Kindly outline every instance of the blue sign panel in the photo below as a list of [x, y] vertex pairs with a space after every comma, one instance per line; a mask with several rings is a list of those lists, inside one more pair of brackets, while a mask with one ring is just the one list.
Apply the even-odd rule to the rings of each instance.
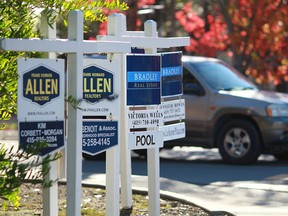
[[107, 149], [116, 145], [118, 145], [118, 122], [116, 121], [83, 121], [82, 128], [82, 136], [83, 134], [82, 143], [82, 151], [90, 155], [95, 155], [102, 152]]
[[161, 81], [160, 74], [161, 76], [160, 59], [160, 55], [144, 55], [138, 54], [140, 55], [127, 55], [126, 63], [127, 67], [127, 106], [142, 105], [156, 105], [161, 103]]
[[113, 80], [113, 74], [107, 71], [95, 66], [91, 66], [86, 68], [83, 70], [83, 98], [92, 103], [94, 103], [100, 100], [105, 99], [113, 100], [115, 96], [113, 96], [114, 92], [113, 85], [114, 78]]
[[23, 96], [28, 99], [40, 105], [44, 105], [45, 103], [49, 102], [54, 98], [58, 97], [60, 92], [59, 87], [59, 74], [46, 67], [42, 66], [40, 66], [28, 72], [23, 75]]
[[182, 78], [183, 80], [183, 69], [182, 62], [181, 57], [182, 59], [182, 53], [180, 52], [174, 53], [176, 52], [172, 53], [168, 53], [162, 54], [162, 72], [161, 70], [162, 78], [162, 96], [169, 96], [182, 95], [183, 93]]
[[60, 150], [60, 148], [64, 147], [64, 121], [50, 121], [48, 122], [19, 122], [19, 139], [20, 147], [25, 149], [28, 145], [32, 145], [37, 143], [40, 142], [45, 142], [49, 145], [40, 151], [40, 155], [43, 156], [47, 154], [51, 153], [57, 150]]

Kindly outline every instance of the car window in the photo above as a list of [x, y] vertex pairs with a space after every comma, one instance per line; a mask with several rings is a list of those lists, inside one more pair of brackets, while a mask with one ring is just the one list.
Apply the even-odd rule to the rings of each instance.
[[221, 63], [217, 62], [199, 62], [197, 63], [193, 63], [193, 67], [209, 86], [215, 90], [235, 90], [254, 89], [257, 87], [249, 81], [248, 80], [248, 79], [238, 72]]
[[184, 67], [183, 68], [183, 92], [186, 93], [194, 94], [199, 95], [203, 95], [205, 94], [204, 89], [196, 78]]

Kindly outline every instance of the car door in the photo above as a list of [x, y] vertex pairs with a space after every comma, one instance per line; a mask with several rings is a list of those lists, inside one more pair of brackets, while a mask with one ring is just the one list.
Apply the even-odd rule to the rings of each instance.
[[196, 144], [201, 146], [201, 143], [205, 142], [207, 138], [207, 122], [208, 116], [209, 98], [209, 94], [201, 84], [192, 73], [192, 68], [188, 68], [184, 63], [183, 72], [183, 97], [185, 100], [185, 113], [186, 135], [186, 139], [190, 141], [195, 145]]

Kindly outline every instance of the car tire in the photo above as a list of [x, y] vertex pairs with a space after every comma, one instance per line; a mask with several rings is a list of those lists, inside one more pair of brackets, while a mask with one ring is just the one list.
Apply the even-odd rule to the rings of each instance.
[[235, 119], [226, 123], [223, 126], [220, 130], [217, 139], [217, 145], [221, 156], [224, 161], [230, 164], [251, 164], [256, 162], [260, 154], [260, 141], [259, 134], [255, 126], [250, 122], [246, 120], [240, 119]]
[[273, 154], [273, 155], [277, 160], [282, 161], [288, 161], [288, 152], [282, 152], [284, 153]]

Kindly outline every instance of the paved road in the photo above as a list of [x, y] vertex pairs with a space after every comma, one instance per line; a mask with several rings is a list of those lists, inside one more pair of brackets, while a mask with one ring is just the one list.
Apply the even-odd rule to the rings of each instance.
[[[220, 182], [251, 181], [264, 181], [273, 184], [288, 182], [288, 162], [280, 162], [274, 159], [274, 157], [269, 155], [261, 155], [257, 163], [249, 166], [245, 165], [228, 165], [223, 163], [220, 156], [216, 150], [205, 150], [201, 148], [191, 148], [177, 149], [175, 150], [164, 150], [160, 153], [161, 157], [160, 164], [160, 176], [166, 178], [179, 181], [201, 185], [205, 185]], [[105, 161], [87, 161], [83, 160], [83, 171], [86, 172], [105, 173]], [[132, 162], [132, 174], [137, 175], [147, 175], [147, 166], [146, 159], [140, 159], [137, 157], [133, 157]]]

